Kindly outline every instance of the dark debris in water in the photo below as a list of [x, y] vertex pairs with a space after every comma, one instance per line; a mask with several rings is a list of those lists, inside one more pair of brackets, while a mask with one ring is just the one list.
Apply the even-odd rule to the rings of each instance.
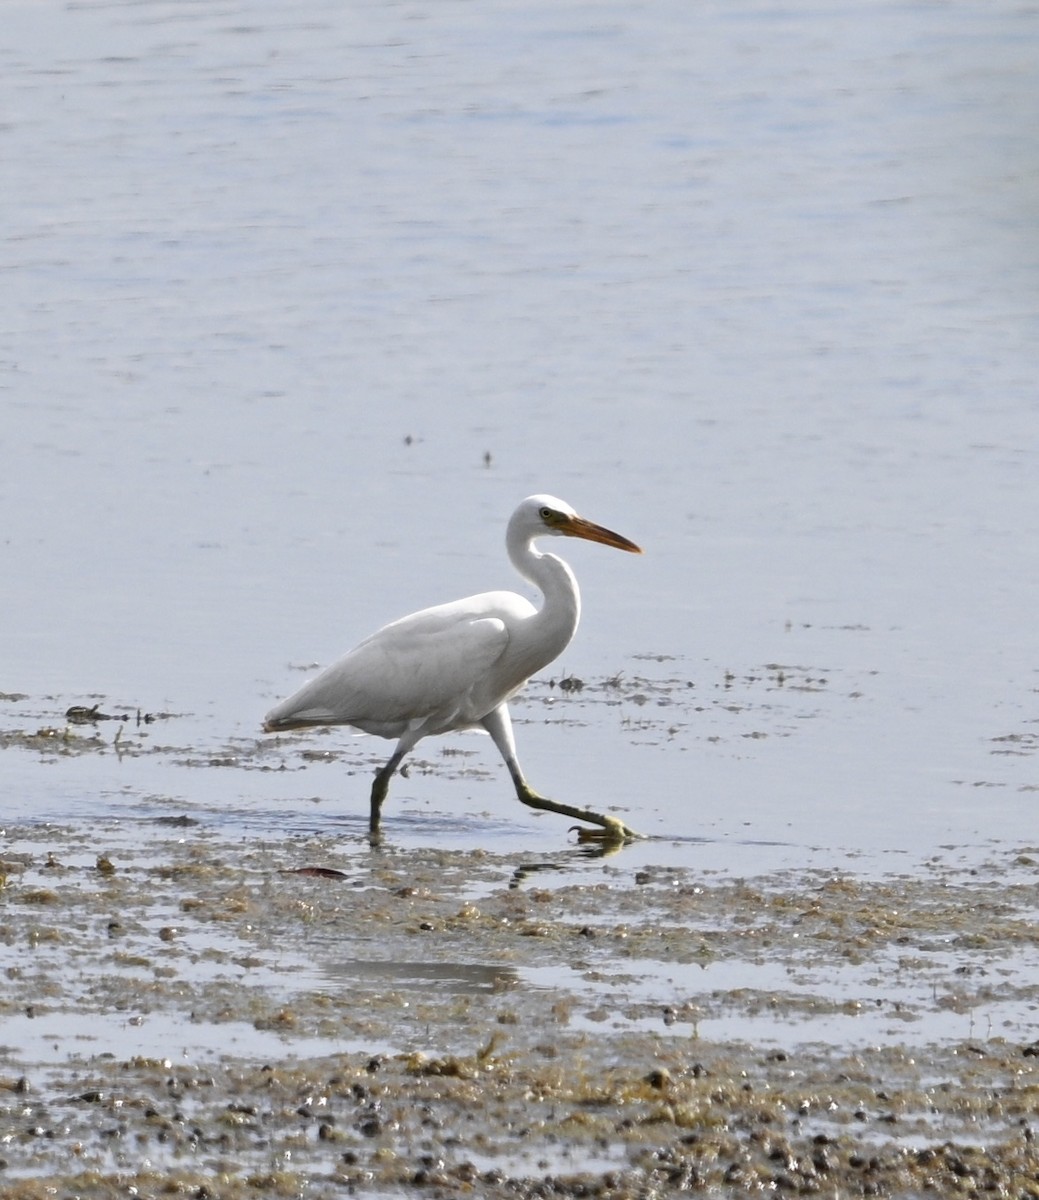
[[142, 712], [139, 708], [133, 713], [126, 711], [119, 713], [108, 713], [101, 711], [100, 703], [89, 706], [79, 704], [69, 707], [65, 714], [66, 719], [75, 724], [89, 724], [107, 721], [132, 721], [137, 725], [150, 725], [157, 721], [170, 719], [174, 714], [166, 712]]
[[338, 869], [319, 866], [303, 866], [284, 869], [284, 873], [318, 878], [335, 879], [344, 879], [349, 878], [347, 873]]
[[[66, 708], [57, 720], [55, 713], [39, 712], [21, 713], [17, 727], [0, 729], [0, 749], [19, 749], [37, 752], [46, 757], [113, 752], [121, 756], [155, 752], [157, 748], [144, 740], [149, 727], [157, 723], [173, 720], [176, 715], [169, 712], [124, 708], [120, 711], [104, 711], [101, 700], [91, 704], [74, 704]], [[105, 737], [97, 727], [111, 721], [116, 727], [114, 735]], [[9, 694], [0, 698], [21, 701], [29, 698], [20, 694]]]

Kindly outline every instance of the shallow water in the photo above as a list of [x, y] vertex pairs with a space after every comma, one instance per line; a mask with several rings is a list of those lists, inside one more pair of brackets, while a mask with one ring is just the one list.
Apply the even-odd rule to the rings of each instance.
[[[23, 693], [53, 721], [80, 698], [183, 714], [201, 755], [253, 734], [268, 704], [384, 620], [427, 603], [510, 582], [499, 541], [506, 514], [524, 493], [550, 489], [647, 546], [641, 561], [575, 545], [571, 557], [586, 589], [586, 621], [559, 668], [598, 681], [619, 673], [692, 687], [708, 712], [686, 711], [675, 734], [640, 737], [629, 705], [590, 716], [564, 735], [521, 708], [520, 754], [535, 785], [566, 798], [598, 797], [647, 833], [709, 838], [715, 854], [740, 855], [744, 839], [880, 851], [1021, 836], [1031, 823], [1037, 650], [1036, 295], [1036, 29], [1016, 5], [866, 5], [844, 14], [758, 5], [658, 6], [649, 14], [601, 4], [566, 12], [532, 3], [430, 10], [314, 3], [283, 12], [261, 4], [9, 4], [2, 84], [8, 162], [4, 364], [3, 690]], [[289, 812], [315, 794], [345, 818], [364, 810], [364, 783], [319, 764], [281, 778], [144, 769], [139, 759], [72, 776], [5, 754], [13, 817], [121, 807], [144, 792], [213, 802], [248, 828], [261, 812]], [[463, 790], [419, 776], [397, 783], [388, 816], [430, 815], [418, 837], [433, 840], [474, 807], [525, 831], [492, 750], [480, 748], [481, 777]], [[768, 663], [827, 681], [779, 711]], [[5, 726], [26, 726], [23, 705], [4, 703]]]

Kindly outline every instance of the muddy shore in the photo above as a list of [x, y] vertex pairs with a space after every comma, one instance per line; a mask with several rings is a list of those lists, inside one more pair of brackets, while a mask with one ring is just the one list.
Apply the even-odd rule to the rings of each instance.
[[476, 851], [398, 851], [312, 835], [245, 843], [173, 813], [147, 822], [108, 822], [97, 827], [31, 826], [3, 830], [0, 905], [0, 1182], [7, 1197], [146, 1195], [249, 1196], [405, 1195], [653, 1196], [680, 1189], [718, 1194], [1039, 1196], [1039, 1158], [1032, 1135], [1039, 1108], [1036, 891], [1039, 852], [1006, 846], [966, 866], [953, 854], [918, 871], [876, 880], [814, 869], [743, 880], [701, 869], [626, 867], [624, 853], [596, 860], [574, 846], [530, 857]]

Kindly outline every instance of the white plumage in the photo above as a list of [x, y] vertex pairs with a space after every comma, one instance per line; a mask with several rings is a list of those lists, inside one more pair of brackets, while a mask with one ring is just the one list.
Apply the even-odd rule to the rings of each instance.
[[536, 495], [523, 500], [510, 519], [506, 537], [507, 553], [518, 572], [541, 589], [544, 599], [540, 610], [516, 593], [504, 591], [484, 593], [414, 613], [381, 628], [266, 715], [264, 731], [277, 732], [324, 725], [350, 725], [371, 734], [399, 740], [392, 756], [376, 776], [371, 793], [370, 829], [376, 835], [390, 778], [405, 755], [423, 737], [481, 725], [490, 733], [509, 769], [519, 797], [524, 803], [602, 826], [609, 840], [623, 840], [635, 835], [616, 818], [550, 801], [529, 788], [517, 761], [507, 702], [532, 675], [557, 657], [571, 641], [580, 618], [580, 594], [574, 575], [562, 558], [538, 551], [532, 543], [541, 536], [574, 536], [641, 554], [639, 547], [618, 534], [580, 518], [570, 506], [552, 496]]

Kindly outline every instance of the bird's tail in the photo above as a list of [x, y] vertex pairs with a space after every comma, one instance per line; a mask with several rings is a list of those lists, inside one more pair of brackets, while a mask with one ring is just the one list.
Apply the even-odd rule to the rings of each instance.
[[265, 717], [262, 727], [263, 733], [274, 733], [283, 732], [310, 727], [316, 723], [311, 720], [291, 717], [279, 717], [275, 711]]
[[294, 696], [268, 712], [264, 719], [262, 728], [264, 733], [275, 733], [344, 723], [342, 719], [322, 706], [316, 705], [309, 708], [300, 708]]

